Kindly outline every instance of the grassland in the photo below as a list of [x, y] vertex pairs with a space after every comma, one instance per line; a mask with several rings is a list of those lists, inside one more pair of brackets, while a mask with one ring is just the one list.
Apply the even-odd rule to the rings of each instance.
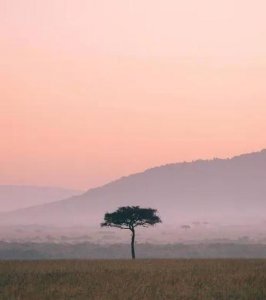
[[138, 260], [134, 261], [120, 260], [63, 260], [59, 261], [0, 261], [0, 300], [36, 300], [49, 299], [53, 300], [70, 299], [76, 300], [83, 299], [99, 300], [104, 299], [116, 300], [120, 299], [141, 300], [156, 299], [161, 300], [165, 299], [186, 300], [202, 299], [207, 300], [229, 300], [233, 299], [250, 300], [266, 300], [266, 260]]

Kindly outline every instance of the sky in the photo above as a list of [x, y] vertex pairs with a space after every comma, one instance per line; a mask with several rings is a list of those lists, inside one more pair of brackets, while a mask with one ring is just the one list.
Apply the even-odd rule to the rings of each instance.
[[0, 184], [59, 186], [84, 189], [100, 185], [119, 177], [168, 163], [195, 160], [199, 158], [229, 157], [266, 148], [266, 53], [266, 2], [262, 0], [188, 0], [184, 1], [174, 0], [29, 0], [0, 0]]

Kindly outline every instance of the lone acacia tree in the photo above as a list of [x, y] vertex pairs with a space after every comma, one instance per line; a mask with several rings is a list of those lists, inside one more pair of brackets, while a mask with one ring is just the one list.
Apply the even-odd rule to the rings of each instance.
[[156, 209], [148, 208], [141, 208], [138, 206], [129, 206], [125, 207], [120, 207], [114, 212], [110, 213], [106, 213], [104, 217], [104, 222], [100, 224], [103, 227], [113, 227], [130, 230], [132, 234], [131, 239], [131, 249], [132, 259], [135, 259], [135, 247], [134, 249], [135, 241], [135, 228], [138, 226], [146, 227], [153, 226], [158, 223], [162, 223], [160, 217], [156, 215], [157, 211]]

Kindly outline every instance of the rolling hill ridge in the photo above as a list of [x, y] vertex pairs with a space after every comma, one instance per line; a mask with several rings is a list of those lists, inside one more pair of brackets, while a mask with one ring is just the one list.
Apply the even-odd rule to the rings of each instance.
[[0, 224], [9, 224], [13, 225], [24, 224], [39, 224], [63, 226], [85, 225], [98, 226], [105, 212], [113, 210], [120, 206], [127, 205], [136, 205], [157, 208], [164, 223], [175, 224], [176, 222], [196, 219], [218, 221], [234, 222], [248, 218], [266, 218], [266, 150], [242, 155], [227, 159], [200, 160], [192, 162], [176, 163], [149, 169], [143, 172], [124, 177], [100, 187], [88, 190], [86, 193], [63, 200], [43, 205], [22, 209], [1, 215]]

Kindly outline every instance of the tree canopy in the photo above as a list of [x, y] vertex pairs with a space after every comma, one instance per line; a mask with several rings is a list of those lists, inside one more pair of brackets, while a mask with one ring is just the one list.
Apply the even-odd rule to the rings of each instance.
[[154, 225], [161, 222], [160, 217], [156, 214], [158, 210], [150, 208], [141, 208], [138, 206], [128, 206], [124, 207], [120, 207], [114, 212], [110, 213], [106, 213], [104, 217], [104, 222], [100, 224], [103, 227], [114, 227], [122, 229], [126, 229], [130, 230], [132, 234], [131, 241], [131, 249], [132, 259], [135, 259], [135, 250], [134, 246], [135, 240], [135, 227], [140, 226], [146, 227]]
[[138, 226], [149, 227], [147, 226], [152, 226], [158, 223], [161, 223], [161, 219], [156, 215], [157, 211], [156, 209], [148, 208], [141, 208], [138, 206], [128, 206], [126, 207], [119, 207], [115, 212], [111, 213], [106, 213], [104, 219], [105, 222], [101, 223], [101, 227], [116, 227], [122, 229], [132, 229]]

